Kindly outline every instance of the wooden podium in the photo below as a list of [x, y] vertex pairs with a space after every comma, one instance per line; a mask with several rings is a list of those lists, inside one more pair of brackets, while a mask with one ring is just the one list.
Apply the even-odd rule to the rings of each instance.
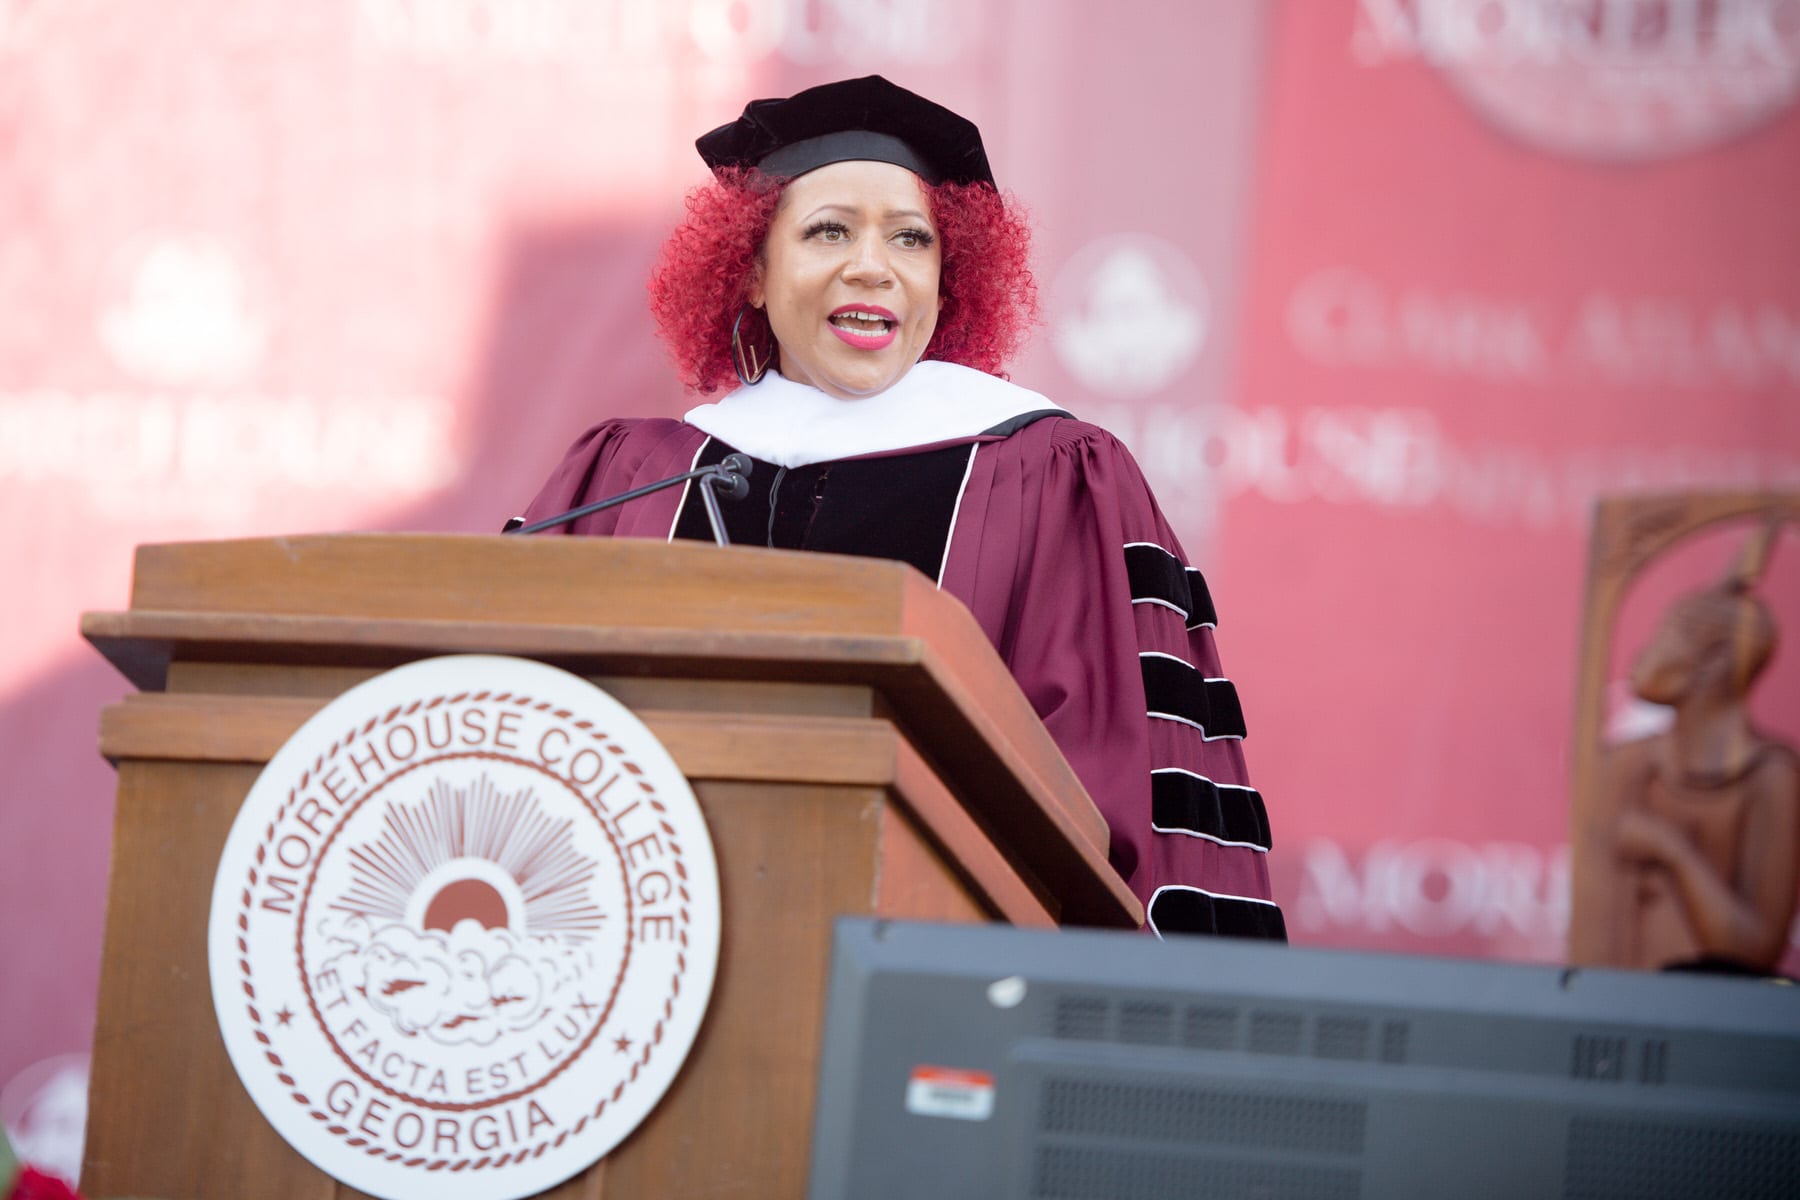
[[724, 927], [714, 996], [690, 1058], [656, 1111], [605, 1160], [548, 1194], [573, 1197], [798, 1196], [804, 1194], [831, 919], [840, 914], [1132, 927], [1142, 908], [1107, 863], [1105, 825], [970, 614], [900, 563], [760, 550], [569, 538], [352, 535], [140, 547], [129, 612], [87, 614], [83, 632], [141, 691], [101, 714], [100, 750], [118, 766], [117, 808], [83, 1183], [88, 1197], [358, 1196], [305, 1161], [266, 1123], [237, 1079], [216, 1029], [205, 938], [215, 870], [237, 809], [264, 764], [305, 719], [346, 688], [401, 663], [444, 654], [491, 653], [538, 659], [592, 679], [634, 710], [668, 749], [697, 792], [718, 856]]

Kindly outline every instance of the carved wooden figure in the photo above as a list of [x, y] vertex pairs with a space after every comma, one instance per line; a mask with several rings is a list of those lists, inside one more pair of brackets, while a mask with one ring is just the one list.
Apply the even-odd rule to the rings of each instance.
[[[1722, 580], [1677, 599], [1632, 661], [1629, 686], [1639, 698], [1672, 709], [1671, 725], [1659, 733], [1602, 750], [1585, 764], [1590, 795], [1577, 794], [1575, 907], [1570, 946], [1572, 961], [1634, 967], [1707, 966], [1772, 972], [1784, 954], [1800, 888], [1800, 757], [1792, 746], [1755, 727], [1746, 704], [1777, 646], [1778, 628], [1758, 590], [1783, 520], [1792, 516], [1786, 506], [1771, 506]], [[1648, 558], [1628, 553], [1627, 577]], [[1605, 569], [1597, 529], [1595, 575]], [[1598, 723], [1588, 720], [1589, 747], [1597, 744]], [[1587, 675], [1594, 674], [1595, 644], [1590, 638]], [[1689, 531], [1705, 521], [1675, 520]]]

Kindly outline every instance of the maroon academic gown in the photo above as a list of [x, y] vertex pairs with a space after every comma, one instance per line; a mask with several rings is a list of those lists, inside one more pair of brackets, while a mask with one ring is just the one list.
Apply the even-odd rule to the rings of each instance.
[[[1154, 931], [1285, 937], [1281, 914], [1272, 902], [1266, 856], [1270, 838], [1262, 798], [1249, 784], [1240, 744], [1245, 732], [1235, 690], [1224, 676], [1214, 644], [1215, 619], [1201, 574], [1190, 567], [1129, 451], [1106, 431], [1070, 418], [1053, 415], [1004, 436], [983, 436], [901, 452], [897, 457], [963, 445], [971, 452], [942, 563], [940, 586], [969, 607], [1102, 813], [1111, 832], [1111, 863], [1143, 902]], [[695, 426], [665, 418], [604, 421], [579, 438], [524, 514], [532, 521], [693, 468], [712, 439]], [[673, 488], [563, 527], [576, 534], [668, 539], [676, 524], [685, 489]], [[709, 460], [724, 451], [712, 441]]]

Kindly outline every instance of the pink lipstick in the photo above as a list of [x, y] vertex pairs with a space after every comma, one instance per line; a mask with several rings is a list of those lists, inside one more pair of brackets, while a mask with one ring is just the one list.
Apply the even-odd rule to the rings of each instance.
[[879, 350], [892, 343], [897, 335], [898, 318], [890, 310], [874, 305], [846, 305], [834, 310], [828, 317], [828, 324], [834, 334], [841, 340], [854, 348], [866, 350]]

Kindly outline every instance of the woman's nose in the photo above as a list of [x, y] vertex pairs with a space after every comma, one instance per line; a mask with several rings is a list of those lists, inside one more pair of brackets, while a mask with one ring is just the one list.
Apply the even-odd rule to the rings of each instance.
[[893, 277], [886, 244], [879, 237], [863, 237], [855, 242], [845, 266], [844, 276], [847, 281], [876, 285], [891, 281]]

